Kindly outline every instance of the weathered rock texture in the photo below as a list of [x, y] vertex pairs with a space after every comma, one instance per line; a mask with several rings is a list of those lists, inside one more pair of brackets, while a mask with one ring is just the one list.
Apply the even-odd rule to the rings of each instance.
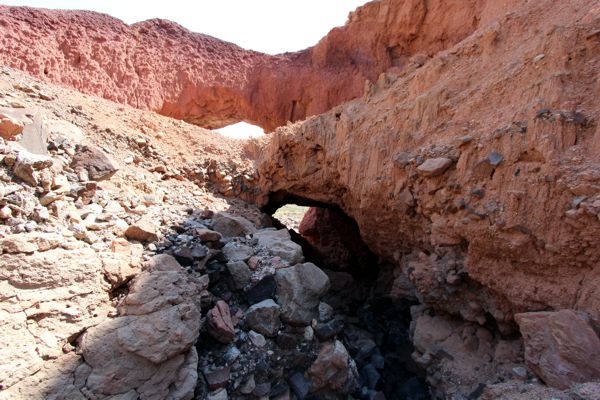
[[[357, 221], [363, 240], [378, 254], [397, 263], [401, 275], [410, 277], [421, 300], [471, 321], [484, 322], [492, 316], [508, 332], [515, 311], [569, 308], [588, 311], [594, 320], [600, 318], [600, 304], [597, 298], [600, 250], [595, 239], [600, 232], [599, 210], [598, 118], [599, 114], [597, 72], [600, 65], [600, 18], [597, 2], [584, 0], [568, 3], [549, 0], [514, 6], [509, 14], [501, 13], [456, 45], [443, 49], [421, 65], [408, 65], [397, 74], [388, 73], [362, 97], [324, 114], [284, 128], [264, 140], [257, 165], [263, 194], [258, 202], [272, 207], [276, 202], [304, 199], [307, 204], [336, 204]], [[419, 166], [431, 159], [452, 160], [434, 173], [419, 173]], [[436, 160], [420, 170], [438, 165]], [[470, 8], [461, 2], [463, 13]]]
[[219, 127], [242, 120], [259, 125], [267, 130], [329, 110], [333, 106], [361, 95], [366, 79], [375, 82], [380, 73], [392, 67], [399, 69], [415, 63], [422, 63], [425, 58], [459, 42], [515, 1], [440, 0], [429, 5], [421, 0], [399, 1], [385, 0], [370, 3], [351, 14], [347, 25], [334, 30], [314, 47], [301, 52], [272, 56], [250, 51], [205, 35], [193, 33], [174, 23], [163, 20], [150, 20], [129, 26], [115, 18], [91, 12], [69, 12], [0, 6], [0, 63], [26, 71], [40, 78], [73, 87], [84, 92], [188, 121], [209, 128]]

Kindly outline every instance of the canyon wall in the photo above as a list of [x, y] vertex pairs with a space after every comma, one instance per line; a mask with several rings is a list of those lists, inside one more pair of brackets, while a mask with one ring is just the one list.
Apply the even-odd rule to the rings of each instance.
[[514, 312], [568, 308], [584, 310], [599, 318], [600, 310], [597, 298], [600, 250], [593, 239], [600, 233], [599, 210], [598, 118], [599, 14], [594, 1], [559, 2], [551, 0], [525, 4], [491, 22], [456, 45], [398, 71], [387, 72], [373, 85], [366, 88], [363, 97], [338, 107], [322, 115], [282, 128], [265, 140], [259, 152], [258, 171], [263, 192], [258, 203], [271, 207], [291, 201], [337, 205], [358, 222], [363, 239], [373, 251], [396, 264], [415, 286], [423, 300], [472, 321], [485, 321], [490, 314], [509, 331]]
[[314, 47], [300, 52], [273, 56], [250, 51], [206, 35], [193, 33], [172, 22], [158, 19], [128, 25], [110, 16], [86, 11], [58, 11], [0, 6], [0, 63], [25, 71], [43, 80], [72, 87], [80, 91], [180, 119], [208, 128], [216, 128], [240, 121], [252, 123], [271, 131], [289, 121], [301, 120], [308, 116], [319, 114], [362, 93], [366, 80], [375, 81], [380, 73], [391, 68], [404, 69], [413, 55], [418, 55], [417, 62], [457, 43], [487, 21], [501, 9], [507, 9], [510, 2], [442, 0], [431, 4], [418, 0], [400, 2], [387, 0], [369, 3], [350, 15], [347, 25], [335, 29]]

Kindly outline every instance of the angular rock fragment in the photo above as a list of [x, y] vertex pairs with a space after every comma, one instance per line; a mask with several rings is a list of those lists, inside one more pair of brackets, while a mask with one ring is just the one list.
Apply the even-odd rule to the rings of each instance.
[[228, 304], [221, 300], [216, 303], [215, 307], [210, 310], [207, 315], [207, 332], [216, 340], [225, 344], [231, 343], [235, 337], [235, 332]]
[[226, 237], [244, 236], [248, 234], [256, 233], [256, 228], [251, 222], [244, 218], [227, 213], [218, 213], [213, 218], [213, 229]]
[[428, 159], [417, 167], [417, 171], [422, 175], [428, 177], [433, 177], [441, 175], [452, 165], [452, 160], [448, 158], [442, 157], [437, 158]]
[[351, 393], [357, 385], [358, 374], [354, 362], [341, 342], [337, 341], [324, 345], [315, 361], [307, 372], [308, 376], [311, 381], [311, 392], [327, 391], [331, 391], [338, 394]]
[[233, 280], [236, 289], [242, 289], [247, 286], [250, 282], [252, 273], [251, 273], [250, 269], [246, 263], [242, 261], [231, 261], [227, 263], [227, 268]]
[[525, 359], [528, 367], [548, 385], [561, 389], [566, 389], [575, 384], [593, 381], [600, 377], [600, 339], [592, 327], [588, 315], [570, 310], [562, 310], [555, 312], [535, 312], [518, 314], [514, 317], [518, 324], [525, 343]]
[[266, 336], [271, 337], [276, 336], [280, 326], [280, 306], [275, 303], [272, 299], [267, 299], [250, 307], [246, 312], [245, 320], [247, 325], [253, 330]]
[[139, 220], [127, 228], [125, 232], [125, 235], [128, 239], [142, 241], [158, 241], [157, 227], [152, 220], [146, 217], [144, 217]]
[[119, 165], [112, 158], [99, 148], [89, 145], [81, 145], [77, 146], [75, 155], [70, 166], [76, 171], [82, 169], [86, 171], [90, 180], [98, 181], [110, 179], [119, 169]]
[[244, 261], [248, 260], [254, 253], [254, 251], [252, 247], [233, 242], [230, 242], [225, 245], [222, 250], [224, 255], [227, 259], [227, 260], [231, 262]]
[[15, 140], [17, 136], [23, 132], [24, 124], [11, 116], [0, 113], [0, 137], [6, 140]]
[[315, 265], [311, 263], [306, 263], [297, 265], [290, 267], [276, 270], [275, 278], [277, 285], [277, 300], [282, 308], [282, 319], [288, 323], [302, 325], [308, 325], [312, 319], [318, 317], [318, 307], [321, 296], [325, 294], [329, 288], [329, 279], [327, 275]]

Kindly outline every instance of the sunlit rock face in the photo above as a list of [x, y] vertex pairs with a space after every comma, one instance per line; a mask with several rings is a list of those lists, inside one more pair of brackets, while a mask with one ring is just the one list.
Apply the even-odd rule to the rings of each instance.
[[495, 15], [498, 9], [507, 10], [505, 2], [467, 0], [459, 5], [450, 0], [440, 1], [430, 6], [419, 0], [400, 2], [387, 0], [367, 4], [351, 14], [347, 25], [335, 29], [315, 46], [304, 51], [273, 56], [246, 50], [235, 45], [206, 35], [193, 33], [170, 21], [156, 19], [128, 25], [115, 18], [94, 12], [41, 10], [1, 6], [0, 11], [0, 63], [25, 71], [41, 79], [70, 86], [78, 90], [143, 109], [148, 109], [207, 128], [219, 128], [242, 120], [271, 131], [289, 121], [295, 121], [324, 112], [341, 103], [361, 95], [366, 81], [376, 82], [380, 73], [390, 69], [400, 70], [412, 63], [420, 63], [429, 56], [457, 43]]

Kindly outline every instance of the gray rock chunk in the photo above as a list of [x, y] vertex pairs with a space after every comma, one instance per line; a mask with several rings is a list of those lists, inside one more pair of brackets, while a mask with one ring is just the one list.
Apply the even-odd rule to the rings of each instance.
[[256, 233], [256, 228], [251, 222], [244, 218], [227, 213], [218, 213], [213, 218], [213, 229], [226, 237], [244, 236], [250, 234]]
[[278, 230], [268, 229], [258, 231], [254, 236], [258, 239], [259, 244], [267, 249], [272, 254], [288, 262], [292, 265], [303, 261], [303, 257], [301, 246], [291, 240], [289, 232], [285, 229]]
[[251, 329], [268, 337], [272, 337], [276, 336], [280, 326], [280, 306], [271, 299], [267, 299], [250, 307], [246, 312], [246, 323]]
[[320, 269], [315, 265], [311, 263], [305, 263], [277, 270], [275, 277], [277, 288], [277, 294], [278, 302], [282, 308], [282, 319], [289, 323], [297, 325], [308, 325], [312, 319], [318, 316], [318, 307], [320, 298], [326, 293], [329, 288], [330, 284], [328, 276]]
[[237, 243], [231, 242], [226, 244], [222, 250], [224, 255], [228, 261], [232, 262], [241, 261], [246, 261], [254, 254], [254, 250], [249, 246], [244, 245]]
[[119, 165], [111, 157], [95, 146], [85, 145], [76, 146], [76, 152], [71, 163], [71, 167], [76, 171], [82, 169], [86, 171], [91, 180], [98, 181], [110, 179], [119, 169]]
[[250, 269], [246, 263], [242, 261], [231, 261], [227, 263], [227, 268], [233, 280], [236, 289], [242, 289], [250, 283], [252, 274]]

